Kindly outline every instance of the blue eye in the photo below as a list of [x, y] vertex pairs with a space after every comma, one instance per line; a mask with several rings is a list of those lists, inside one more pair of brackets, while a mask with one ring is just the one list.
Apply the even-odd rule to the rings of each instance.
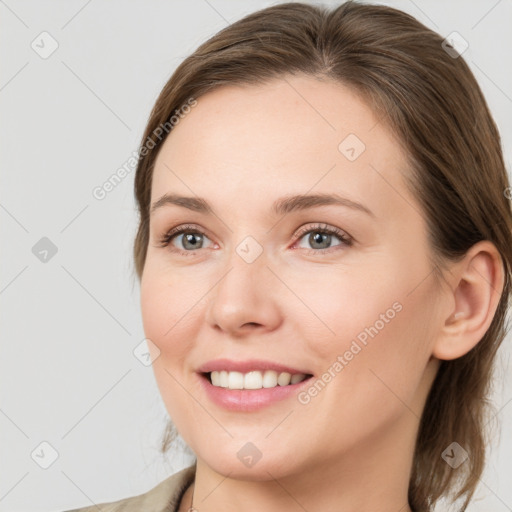
[[[299, 240], [305, 237], [304, 236], [309, 234], [307, 241], [311, 246], [316, 247], [316, 249], [305, 249], [310, 254], [322, 254], [329, 252], [336, 247], [342, 246], [343, 247], [352, 246], [353, 241], [346, 233], [338, 229], [339, 228], [329, 227], [325, 225], [307, 226], [303, 228], [295, 235]], [[333, 236], [342, 242], [335, 246], [331, 246], [331, 242]], [[325, 247], [326, 243], [330, 247]], [[318, 247], [319, 244], [322, 247]]]
[[[159, 247], [168, 247], [172, 240], [182, 235], [182, 241], [185, 251], [177, 248], [170, 249], [183, 253], [191, 253], [191, 252], [202, 248], [202, 239], [207, 236], [200, 230], [196, 226], [184, 225], [173, 229], [166, 233], [159, 241]], [[190, 249], [186, 249], [187, 244]]]
[[[304, 227], [294, 234], [294, 238], [299, 240], [308, 234], [307, 242], [314, 248], [310, 249], [304, 248], [308, 254], [322, 254], [329, 252], [337, 247], [347, 247], [352, 245], [353, 241], [349, 235], [337, 228], [329, 227], [324, 224]], [[166, 233], [160, 238], [158, 247], [168, 247], [175, 238], [182, 237], [181, 242], [184, 249], [180, 249], [175, 247], [170, 247], [171, 251], [187, 255], [193, 255], [196, 250], [203, 249], [203, 242], [205, 237], [209, 240], [205, 233], [200, 229], [193, 225], [183, 225], [172, 229]], [[334, 246], [330, 246], [333, 236], [341, 242]]]

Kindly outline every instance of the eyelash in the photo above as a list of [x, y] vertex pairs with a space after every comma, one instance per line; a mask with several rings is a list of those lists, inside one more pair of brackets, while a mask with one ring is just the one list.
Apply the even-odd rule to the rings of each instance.
[[[353, 244], [353, 239], [344, 232], [337, 228], [329, 227], [325, 225], [318, 224], [313, 226], [306, 226], [298, 230], [294, 235], [294, 240], [299, 241], [306, 234], [312, 232], [337, 236], [342, 243], [333, 247], [325, 249], [304, 249], [307, 254], [311, 254], [318, 255], [318, 253], [330, 253], [337, 248], [342, 246], [349, 247]], [[158, 247], [168, 247], [173, 238], [184, 233], [197, 233], [207, 237], [207, 235], [200, 229], [193, 225], [182, 225], [172, 229], [165, 233], [158, 241]], [[189, 256], [193, 256], [198, 251], [185, 251], [172, 247], [170, 250], [179, 254]]]

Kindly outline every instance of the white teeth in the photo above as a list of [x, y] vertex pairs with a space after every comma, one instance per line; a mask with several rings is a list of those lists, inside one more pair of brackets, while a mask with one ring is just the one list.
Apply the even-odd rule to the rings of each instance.
[[278, 375], [276, 371], [273, 371], [269, 370], [264, 373], [262, 380], [262, 386], [265, 388], [269, 388], [276, 387], [278, 383]]
[[227, 388], [228, 386], [229, 381], [228, 376], [228, 372], [226, 371], [222, 371], [220, 372], [216, 372], [220, 374], [220, 379], [219, 386]]
[[[214, 371], [210, 373], [211, 379], [211, 383], [215, 386], [220, 387], [220, 372], [216, 371]], [[224, 387], [226, 386], [221, 386]]]
[[211, 381], [213, 386], [234, 389], [251, 389], [272, 388], [278, 386], [284, 386], [301, 382], [306, 378], [306, 374], [291, 374], [287, 372], [278, 373], [272, 370], [268, 370], [264, 372], [258, 371], [251, 371], [245, 374], [234, 371], [230, 372], [226, 371], [211, 371]]
[[285, 386], [289, 384], [290, 384], [291, 376], [291, 374], [286, 372], [282, 372], [284, 373], [279, 374], [277, 381], [280, 386]]
[[228, 388], [231, 389], [243, 389], [244, 385], [244, 378], [242, 373], [240, 372], [229, 372], [228, 377]]
[[303, 376], [305, 374], [295, 374], [291, 376], [291, 384], [294, 384], [302, 381], [303, 379], [304, 381]]
[[262, 389], [262, 382], [263, 378], [261, 372], [257, 371], [253, 371], [248, 373], [244, 377], [244, 389]]

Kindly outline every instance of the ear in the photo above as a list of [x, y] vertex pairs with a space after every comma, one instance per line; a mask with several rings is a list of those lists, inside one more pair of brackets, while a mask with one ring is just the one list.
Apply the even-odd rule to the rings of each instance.
[[432, 355], [441, 360], [449, 360], [458, 358], [464, 355], [477, 345], [488, 329], [494, 317], [504, 286], [504, 270], [501, 257], [494, 244], [488, 241], [481, 241], [471, 247], [463, 259], [451, 266], [449, 281], [450, 285], [449, 310], [444, 311], [442, 320], [441, 329], [434, 345]]

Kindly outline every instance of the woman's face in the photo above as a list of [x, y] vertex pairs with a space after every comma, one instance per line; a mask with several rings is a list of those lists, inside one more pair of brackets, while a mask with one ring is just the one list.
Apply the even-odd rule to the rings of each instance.
[[[166, 407], [180, 434], [200, 460], [219, 473], [253, 479], [276, 478], [313, 468], [349, 464], [352, 471], [384, 455], [409, 464], [419, 418], [439, 361], [430, 356], [441, 319], [439, 294], [429, 261], [426, 226], [418, 204], [406, 188], [402, 173], [409, 172], [404, 152], [391, 134], [360, 98], [341, 84], [296, 75], [257, 86], [220, 88], [199, 98], [197, 104], [175, 127], [162, 146], [154, 168], [151, 205], [167, 194], [191, 199], [163, 202], [152, 212], [147, 257], [141, 283], [141, 305], [145, 334], [151, 341], [154, 373]], [[187, 234], [179, 233], [164, 247], [160, 242], [172, 228], [186, 225]], [[211, 369], [240, 371], [217, 374], [215, 387], [202, 373]], [[278, 374], [286, 385], [286, 370], [297, 375], [289, 387], [274, 384]], [[341, 201], [296, 200], [310, 195], [334, 196]], [[242, 385], [256, 389], [238, 389]]]

